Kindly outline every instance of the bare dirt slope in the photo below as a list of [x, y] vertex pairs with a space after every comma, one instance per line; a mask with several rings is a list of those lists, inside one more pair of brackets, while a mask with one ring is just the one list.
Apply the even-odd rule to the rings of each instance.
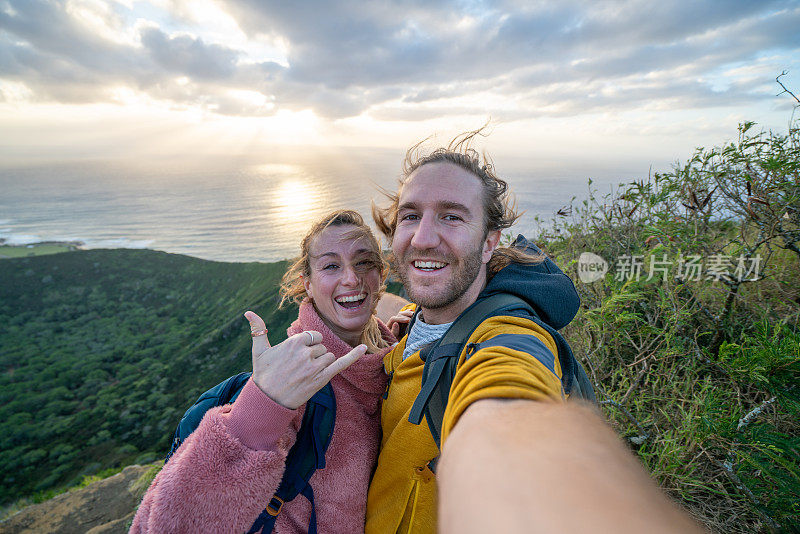
[[0, 523], [0, 534], [57, 532], [61, 534], [83, 533], [100, 534], [110, 534], [125, 533], [141, 498], [141, 492], [135, 488], [135, 482], [152, 466], [141, 466], [135, 465], [127, 467], [116, 475], [94, 483], [84, 488], [59, 495], [50, 500], [30, 506]]

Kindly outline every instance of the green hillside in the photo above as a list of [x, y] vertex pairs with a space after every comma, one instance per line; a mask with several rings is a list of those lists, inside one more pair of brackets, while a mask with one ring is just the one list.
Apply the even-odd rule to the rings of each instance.
[[249, 329], [241, 314], [249, 308], [262, 315], [270, 328], [272, 342], [281, 341], [297, 309], [277, 310], [278, 285], [286, 263], [219, 263], [155, 251], [122, 249], [81, 251], [0, 261], [0, 416], [4, 430], [0, 438], [0, 501], [6, 503], [27, 494], [77, 482], [83, 476], [108, 468], [161, 457], [169, 446], [171, 433], [183, 411], [203, 390], [227, 376], [250, 368]]

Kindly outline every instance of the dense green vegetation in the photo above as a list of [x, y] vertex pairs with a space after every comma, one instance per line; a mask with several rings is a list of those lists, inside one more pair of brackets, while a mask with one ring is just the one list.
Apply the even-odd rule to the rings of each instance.
[[150, 461], [164, 455], [180, 415], [203, 390], [227, 376], [250, 368], [249, 328], [241, 313], [250, 308], [265, 317], [273, 342], [281, 341], [296, 309], [277, 310], [277, 288], [286, 264], [226, 264], [148, 250], [89, 250], [0, 261], [0, 416], [4, 430], [0, 438], [0, 500], [5, 503], [28, 494], [77, 483], [84, 477], [109, 468]]
[[[717, 532], [800, 531], [800, 246], [800, 130], [793, 126], [787, 134], [757, 131], [750, 122], [741, 126], [738, 141], [710, 150], [699, 149], [687, 163], [621, 188], [617, 193], [598, 198], [593, 192], [588, 200], [561, 210], [539, 237], [540, 245], [574, 277], [582, 299], [582, 309], [564, 333], [594, 379], [602, 410], [666, 491]], [[606, 259], [610, 270], [600, 281], [579, 283], [579, 257], [586, 251]]]

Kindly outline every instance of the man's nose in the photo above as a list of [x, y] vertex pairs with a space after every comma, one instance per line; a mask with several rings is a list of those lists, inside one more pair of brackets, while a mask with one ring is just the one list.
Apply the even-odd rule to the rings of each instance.
[[435, 217], [423, 214], [415, 230], [410, 244], [417, 249], [432, 249], [439, 245], [439, 235], [435, 223]]

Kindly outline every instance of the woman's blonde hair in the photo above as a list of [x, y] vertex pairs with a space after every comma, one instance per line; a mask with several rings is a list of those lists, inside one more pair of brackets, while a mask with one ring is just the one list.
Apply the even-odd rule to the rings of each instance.
[[360, 214], [351, 210], [337, 210], [323, 217], [313, 225], [301, 242], [301, 250], [300, 255], [291, 265], [283, 277], [280, 289], [281, 299], [280, 308], [289, 300], [298, 304], [308, 297], [302, 277], [310, 277], [311, 273], [310, 260], [310, 247], [314, 239], [326, 229], [332, 226], [354, 226], [355, 228], [342, 236], [342, 240], [356, 240], [362, 238], [366, 239], [369, 244], [370, 252], [370, 259], [379, 271], [381, 284], [372, 305], [372, 314], [362, 333], [360, 342], [366, 344], [369, 352], [375, 352], [390, 345], [383, 338], [375, 316], [375, 312], [378, 301], [385, 291], [386, 287], [384, 283], [388, 274], [388, 265], [382, 254], [378, 241], [370, 229], [364, 222]]

